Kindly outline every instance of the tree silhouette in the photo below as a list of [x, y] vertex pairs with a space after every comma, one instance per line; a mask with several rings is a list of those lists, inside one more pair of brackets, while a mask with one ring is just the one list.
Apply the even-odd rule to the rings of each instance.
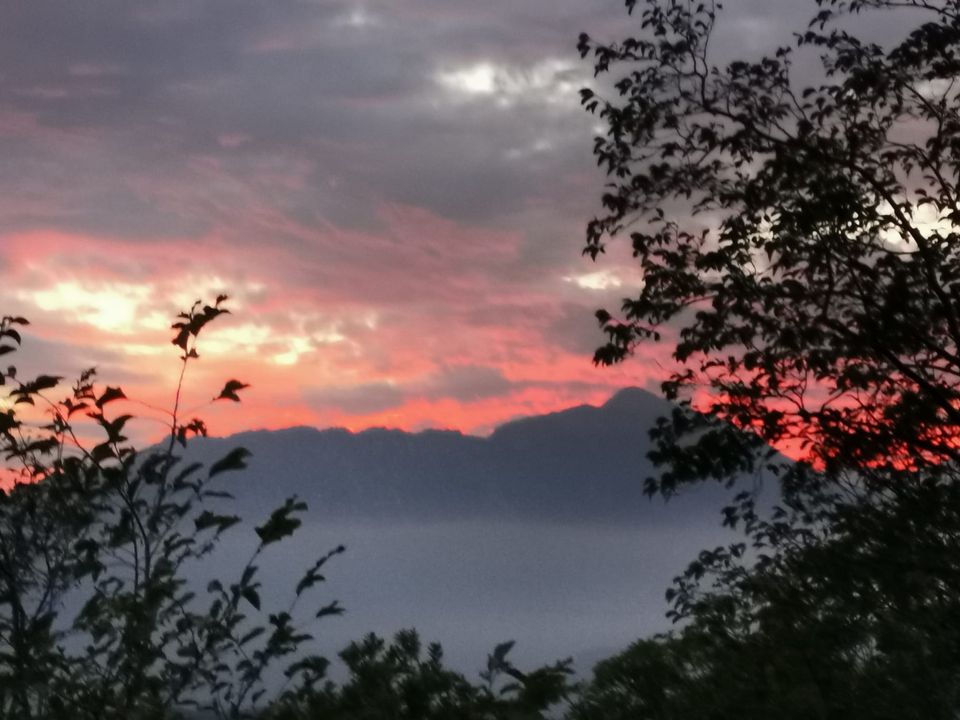
[[[603, 213], [588, 224], [586, 253], [595, 258], [619, 235], [627, 234], [644, 276], [638, 295], [624, 300], [618, 316], [603, 309], [597, 314], [609, 340], [594, 356], [598, 364], [620, 363], [642, 342], [670, 341], [680, 368], [663, 384], [666, 395], [681, 404], [651, 432], [660, 475], [647, 481], [648, 492], [669, 495], [685, 484], [711, 478], [730, 484], [763, 468], [775, 476], [780, 496], [771, 510], [759, 510], [752, 491], [739, 492], [724, 512], [725, 523], [742, 529], [745, 542], [703, 551], [668, 590], [672, 617], [684, 624], [675, 634], [644, 643], [602, 665], [572, 714], [578, 718], [630, 716], [656, 718], [693, 717], [954, 718], [960, 703], [960, 437], [960, 86], [960, 4], [954, 0], [820, 0], [813, 21], [771, 56], [716, 65], [709, 46], [720, 6], [679, 0], [627, 0], [627, 9], [638, 16], [641, 35], [606, 45], [581, 35], [580, 49], [612, 92], [583, 89], [582, 104], [603, 119], [607, 132], [595, 142], [595, 156], [609, 174]], [[896, 11], [905, 33], [887, 47], [853, 35], [851, 17]], [[808, 86], [796, 82], [794, 60], [797, 54], [821, 57], [823, 80]], [[799, 462], [778, 455], [771, 447], [788, 450]], [[655, 688], [640, 673], [662, 679]]]
[[[686, 480], [708, 476], [724, 479], [753, 466], [766, 444], [789, 448], [827, 472], [865, 468], [929, 468], [960, 459], [960, 255], [958, 177], [960, 158], [960, 90], [955, 83], [960, 61], [960, 4], [922, 0], [819, 0], [820, 11], [791, 47], [782, 47], [771, 56], [716, 66], [709, 46], [717, 15], [715, 3], [674, 0], [627, 1], [629, 11], [638, 11], [643, 36], [601, 45], [582, 35], [579, 51], [594, 58], [596, 74], [613, 82], [612, 99], [590, 89], [582, 90], [583, 105], [604, 120], [607, 134], [597, 138], [594, 151], [611, 178], [602, 202], [606, 212], [589, 223], [585, 253], [596, 257], [612, 237], [627, 233], [644, 276], [640, 294], [624, 301], [619, 318], [604, 310], [597, 312], [610, 341], [595, 354], [602, 364], [622, 361], [638, 343], [669, 336], [681, 368], [664, 386], [668, 396], [688, 403], [698, 387], [710, 391], [699, 414], [684, 412], [658, 430], [658, 459], [669, 468], [650, 488], [668, 491]], [[856, 37], [837, 22], [847, 16], [905, 7], [918, 25], [889, 48]], [[798, 52], [822, 56], [824, 82], [804, 87], [795, 81], [793, 59]]]

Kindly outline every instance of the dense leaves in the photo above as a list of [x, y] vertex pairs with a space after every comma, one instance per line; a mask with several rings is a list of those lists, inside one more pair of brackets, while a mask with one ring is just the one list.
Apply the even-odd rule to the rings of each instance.
[[350, 675], [341, 685], [329, 684], [306, 692], [291, 693], [265, 716], [273, 720], [379, 720], [383, 718], [398, 720], [543, 720], [556, 714], [556, 705], [565, 699], [572, 688], [569, 684], [569, 662], [563, 662], [528, 673], [519, 672], [506, 658], [513, 643], [499, 644], [491, 656], [482, 683], [472, 683], [461, 674], [444, 666], [442, 648], [436, 643], [424, 648], [416, 631], [400, 631], [390, 644], [372, 633], [339, 653]]
[[[705, 553], [678, 580], [673, 592], [676, 615], [686, 621], [681, 630], [662, 638], [638, 642], [626, 652], [599, 665], [594, 679], [579, 699], [571, 715], [578, 720], [609, 718], [665, 719], [683, 717], [764, 719], [769, 717], [872, 719], [883, 718], [954, 719], [960, 706], [960, 570], [960, 484], [955, 477], [949, 484], [913, 476], [895, 492], [855, 504], [838, 497], [792, 508], [770, 520], [751, 522], [752, 560], [722, 547]], [[799, 516], [817, 510], [824, 522], [811, 524]]]
[[[698, 386], [711, 391], [700, 409], [750, 433], [738, 433], [690, 414], [660, 431], [660, 460], [675, 468], [658, 481], [663, 490], [703, 473], [723, 478], [751, 466], [762, 441], [789, 449], [826, 468], [917, 467], [958, 459], [956, 438], [960, 422], [960, 193], [960, 90], [955, 83], [960, 55], [960, 7], [955, 0], [843, 3], [827, 0], [811, 25], [796, 36], [796, 47], [781, 47], [773, 56], [716, 66], [709, 43], [717, 17], [716, 5], [675, 0], [627, 3], [638, 11], [642, 36], [604, 45], [581, 37], [580, 53], [593, 56], [598, 76], [614, 75], [612, 99], [584, 89], [583, 103], [606, 122], [607, 134], [596, 139], [595, 155], [612, 178], [602, 199], [606, 212], [589, 223], [586, 252], [596, 258], [612, 236], [627, 233], [644, 276], [640, 294], [624, 301], [619, 318], [599, 312], [610, 341], [595, 356], [601, 364], [622, 360], [636, 345], [665, 333], [676, 340], [673, 353], [683, 366], [664, 387], [670, 396], [688, 400]], [[905, 8], [916, 28], [889, 48], [854, 36], [833, 21], [855, 11]], [[823, 57], [823, 82], [807, 85], [795, 80], [795, 55]], [[723, 453], [677, 453], [678, 436], [694, 432]]]
[[[595, 155], [610, 177], [602, 214], [588, 225], [586, 253], [596, 258], [613, 237], [627, 233], [644, 278], [638, 295], [624, 300], [620, 316], [598, 311], [609, 342], [595, 353], [599, 364], [619, 363], [640, 343], [670, 339], [679, 368], [663, 388], [682, 404], [652, 431], [661, 475], [648, 481], [648, 490], [670, 494], [683, 484], [714, 478], [735, 485], [747, 474], [766, 468], [777, 497], [759, 504], [752, 490], [738, 493], [724, 512], [725, 522], [744, 531], [743, 542], [703, 551], [668, 591], [672, 617], [683, 624], [675, 634], [643, 642], [602, 665], [572, 711], [575, 718], [955, 718], [960, 707], [960, 238], [960, 4], [954, 0], [822, 0], [812, 22], [772, 56], [715, 65], [709, 44], [720, 6], [676, 0], [629, 0], [642, 35], [603, 45], [581, 36], [580, 53], [594, 57], [597, 76], [613, 75], [609, 99], [593, 88], [581, 92], [585, 107], [603, 118], [608, 132], [596, 140]], [[885, 45], [852, 35], [850, 16], [869, 13], [900, 23], [906, 34]], [[822, 60], [822, 77], [811, 85], [797, 80], [795, 58]], [[769, 449], [771, 445], [795, 455], [795, 463]]]

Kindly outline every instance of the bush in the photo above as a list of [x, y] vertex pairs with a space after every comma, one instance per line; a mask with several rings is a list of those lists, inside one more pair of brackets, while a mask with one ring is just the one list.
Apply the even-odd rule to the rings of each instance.
[[442, 650], [439, 644], [429, 644], [425, 653], [418, 634], [411, 630], [398, 632], [390, 645], [373, 633], [350, 645], [339, 654], [351, 675], [340, 687], [332, 684], [288, 696], [267, 714], [268, 720], [373, 720], [384, 718], [399, 720], [541, 720], [552, 716], [549, 711], [566, 698], [571, 688], [567, 679], [571, 672], [569, 659], [526, 674], [518, 670], [506, 659], [513, 642], [499, 644], [488, 658], [487, 671], [482, 674], [483, 684], [472, 684], [461, 674], [444, 667]]
[[[123, 433], [134, 417], [113, 410], [128, 404], [121, 388], [97, 385], [94, 369], [82, 373], [65, 400], [52, 400], [63, 378], [43, 374], [24, 381], [12, 365], [0, 377], [9, 387], [9, 409], [0, 415], [0, 444], [5, 460], [6, 490], [0, 494], [0, 718], [168, 718], [196, 711], [222, 718], [250, 716], [264, 697], [266, 670], [282, 663], [292, 691], [304, 692], [324, 676], [326, 660], [301, 652], [311, 637], [303, 628], [298, 607], [323, 579], [321, 567], [344, 548], [338, 547], [318, 558], [307, 570], [283, 607], [265, 610], [256, 564], [267, 547], [295, 533], [306, 504], [290, 497], [255, 528], [259, 542], [236, 580], [214, 580], [200, 593], [185, 581], [185, 570], [208, 557], [223, 536], [242, 521], [213, 507], [231, 497], [220, 485], [226, 474], [243, 468], [248, 451], [237, 447], [208, 467], [183, 459], [189, 437], [207, 433], [202, 419], [179, 417], [184, 373], [198, 359], [197, 338], [206, 325], [226, 312], [222, 295], [210, 306], [198, 302], [175, 321], [173, 343], [181, 352], [176, 401], [169, 415], [169, 437], [160, 445], [138, 451]], [[18, 349], [26, 319], [10, 316], [0, 319], [0, 355]], [[230, 379], [216, 400], [237, 401], [245, 383]], [[91, 420], [100, 442], [84, 443], [75, 422]], [[335, 601], [311, 612], [312, 619], [341, 612]]]

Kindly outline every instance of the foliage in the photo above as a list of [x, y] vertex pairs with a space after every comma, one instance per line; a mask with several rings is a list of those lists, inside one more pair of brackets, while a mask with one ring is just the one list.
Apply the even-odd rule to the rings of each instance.
[[[244, 468], [247, 451], [237, 447], [208, 468], [183, 459], [188, 437], [207, 433], [203, 420], [180, 418], [181, 390], [187, 365], [198, 359], [197, 338], [210, 321], [227, 312], [221, 295], [212, 306], [198, 303], [177, 318], [173, 343], [181, 350], [180, 379], [169, 421], [169, 438], [162, 445], [138, 452], [123, 433], [133, 416], [113, 411], [128, 404], [121, 388], [97, 386], [93, 369], [81, 374], [68, 397], [58, 402], [49, 398], [63, 378], [44, 375], [24, 381], [12, 366], [1, 377], [10, 385], [8, 408], [0, 417], [0, 447], [7, 462], [8, 489], [0, 495], [0, 718], [167, 718], [192, 709], [232, 718], [248, 715], [265, 690], [265, 672], [280, 661], [291, 661], [286, 671], [292, 682], [307, 688], [323, 676], [324, 660], [299, 651], [310, 638], [296, 619], [297, 605], [322, 578], [320, 569], [342, 546], [321, 557], [306, 573], [286, 606], [263, 614], [257, 563], [268, 547], [295, 532], [305, 505], [291, 497], [255, 529], [260, 541], [236, 581], [213, 580], [199, 597], [185, 579], [188, 569], [209, 558], [224, 535], [241, 520], [220, 508], [231, 497], [220, 485], [227, 474]], [[6, 317], [0, 320], [0, 354], [11, 353], [20, 343], [24, 318]], [[91, 419], [101, 438], [94, 443], [85, 442], [75, 420]], [[217, 399], [236, 401], [245, 384], [230, 379]], [[340, 612], [335, 603], [322, 607], [316, 617]], [[35, 411], [23, 416], [23, 405]]]
[[810, 523], [787, 516], [751, 523], [750, 539], [755, 543], [756, 561], [747, 563], [724, 547], [703, 553], [680, 579], [673, 591], [677, 616], [687, 622], [680, 631], [668, 637], [636, 643], [628, 651], [601, 664], [570, 715], [575, 720], [624, 717], [660, 719], [685, 717], [762, 719], [774, 716], [789, 718], [954, 718], [960, 703], [960, 569], [955, 559], [960, 548], [960, 484], [912, 477], [913, 485], [904, 485], [884, 499], [854, 506], [847, 500], [821, 499], [816, 505], [829, 521], [814, 531]]
[[[442, 649], [438, 644], [429, 644], [425, 653], [416, 631], [400, 631], [389, 645], [373, 633], [346, 648], [340, 655], [350, 674], [349, 679], [340, 686], [329, 683], [321, 690], [313, 689], [291, 695], [265, 715], [270, 720], [377, 720], [383, 718], [402, 720], [542, 720], [572, 689], [568, 682], [570, 660], [527, 673], [518, 670], [506, 659], [513, 643], [500, 644], [489, 657], [483, 685], [472, 684], [461, 674], [444, 667]], [[506, 684], [498, 681], [503, 675], [511, 679]]]
[[[782, 47], [771, 57], [716, 66], [709, 45], [717, 16], [715, 3], [680, 0], [627, 0], [629, 10], [638, 12], [643, 36], [603, 45], [581, 36], [580, 52], [593, 55], [598, 76], [617, 72], [613, 100], [583, 89], [583, 104], [606, 121], [607, 133], [596, 140], [595, 155], [611, 179], [602, 199], [606, 212], [589, 223], [585, 252], [596, 258], [609, 238], [627, 230], [644, 278], [640, 294], [623, 302], [621, 318], [597, 312], [610, 341], [596, 353], [598, 363], [617, 363], [639, 343], [665, 335], [675, 339], [674, 355], [683, 365], [664, 386], [669, 396], [689, 402], [697, 387], [710, 390], [701, 414], [681, 413], [657, 430], [658, 458], [669, 469], [649, 487], [670, 492], [680, 483], [706, 476], [726, 479], [755, 465], [767, 444], [791, 448], [827, 471], [873, 467], [929, 467], [960, 459], [955, 439], [960, 425], [960, 137], [960, 5], [954, 0], [930, 3], [925, 0], [818, 0], [822, 9], [792, 47]], [[839, 21], [846, 15], [895, 9], [918, 26], [889, 48], [850, 34]], [[794, 80], [794, 55], [814, 52], [822, 57], [824, 81], [804, 87]]]
[[[817, 0], [820, 10], [791, 46], [757, 60], [714, 64], [710, 44], [719, 5], [677, 0], [627, 0], [628, 11], [638, 11], [641, 36], [606, 45], [581, 36], [580, 53], [593, 56], [598, 77], [616, 73], [608, 100], [598, 88], [582, 90], [583, 105], [604, 119], [608, 133], [596, 139], [595, 156], [611, 178], [603, 198], [605, 213], [588, 224], [586, 253], [596, 258], [612, 237], [627, 232], [644, 277], [638, 296], [624, 300], [620, 316], [597, 312], [609, 340], [594, 356], [601, 365], [625, 360], [639, 343], [669, 339], [679, 368], [663, 386], [682, 405], [652, 431], [661, 476], [648, 480], [648, 492], [670, 494], [685, 484], [711, 478], [733, 485], [746, 473], [765, 469], [778, 476], [779, 500], [762, 512], [752, 492], [740, 492], [724, 511], [725, 523], [742, 529], [745, 542], [701, 552], [667, 593], [680, 631], [640, 644], [602, 665], [572, 712], [574, 718], [782, 717], [954, 718], [960, 705], [960, 442], [960, 86], [960, 4], [954, 0]], [[852, 15], [896, 10], [907, 33], [886, 47], [845, 30]], [[796, 82], [795, 58], [822, 60], [822, 79], [808, 86]], [[772, 451], [772, 445], [802, 458], [794, 463]]]

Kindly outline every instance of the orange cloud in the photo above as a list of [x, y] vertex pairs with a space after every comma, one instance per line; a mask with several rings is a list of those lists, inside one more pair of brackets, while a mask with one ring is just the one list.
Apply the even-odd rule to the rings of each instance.
[[[165, 418], [150, 407], [169, 407], [177, 374], [177, 350], [169, 343], [171, 318], [195, 299], [227, 292], [233, 314], [209, 326], [200, 342], [201, 360], [189, 369], [185, 389], [185, 409], [208, 418], [211, 431], [220, 435], [251, 428], [278, 428], [294, 425], [419, 428], [440, 427], [484, 434], [511, 417], [559, 410], [574, 404], [602, 402], [622, 385], [654, 385], [664, 374], [661, 349], [644, 350], [641, 358], [619, 368], [597, 370], [581, 347], [602, 337], [570, 338], [594, 326], [589, 314], [600, 293], [622, 285], [606, 281], [614, 271], [574, 283], [569, 272], [558, 271], [530, 284], [530, 272], [517, 267], [525, 237], [519, 232], [474, 228], [419, 209], [391, 203], [376, 211], [376, 227], [363, 231], [327, 225], [311, 227], [279, 211], [268, 202], [252, 199], [248, 207], [222, 219], [203, 236], [138, 240], [37, 229], [2, 236], [2, 302], [6, 310], [32, 319], [31, 336], [50, 349], [44, 357], [24, 356], [48, 369], [68, 375], [90, 364], [99, 366], [104, 381], [123, 385], [129, 396], [143, 403], [126, 410], [143, 416], [142, 437], [162, 435]], [[251, 384], [241, 405], [209, 402], [226, 379], [235, 377]], [[255, 243], [250, 236], [260, 232], [278, 239], [276, 243]], [[583, 313], [576, 330], [566, 317]], [[221, 171], [211, 165], [212, 179]]]

